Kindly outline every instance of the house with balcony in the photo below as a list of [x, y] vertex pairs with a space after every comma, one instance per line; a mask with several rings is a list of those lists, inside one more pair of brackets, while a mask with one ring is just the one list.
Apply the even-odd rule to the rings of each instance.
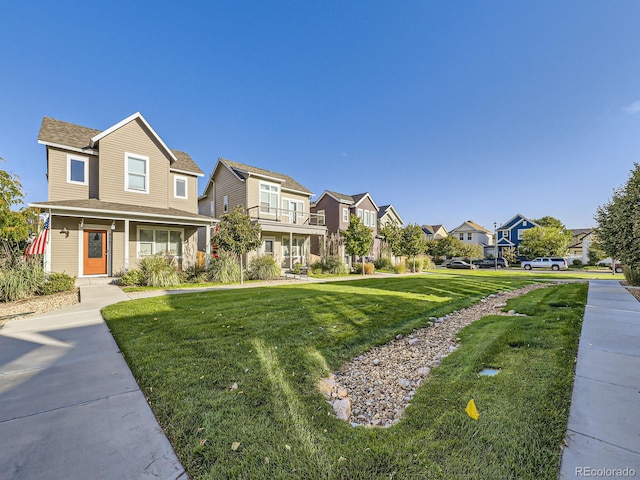
[[211, 225], [213, 219], [198, 214], [197, 179], [204, 174], [187, 153], [169, 148], [141, 114], [136, 113], [103, 130], [90, 128], [47, 117], [43, 119], [37, 141], [46, 147], [48, 199], [30, 204], [49, 216], [50, 233], [45, 252], [45, 271], [62, 272], [79, 277], [117, 276], [138, 265], [140, 260], [150, 255], [167, 254], [175, 258], [179, 266], [185, 267], [196, 262], [198, 228]]
[[492, 253], [494, 236], [493, 232], [482, 226], [470, 220], [467, 220], [460, 225], [449, 232], [449, 236], [453, 236], [466, 244], [482, 246], [484, 256]]
[[[310, 212], [310, 199], [314, 194], [290, 176], [226, 159], [219, 158], [211, 174], [205, 189], [198, 199], [199, 214], [218, 219], [238, 206], [243, 206], [253, 223], [258, 223], [262, 229], [261, 245], [256, 251], [249, 253], [247, 261], [253, 256], [272, 255], [283, 268], [292, 268], [296, 263], [307, 264], [311, 263], [311, 237], [324, 238], [326, 231], [323, 215]], [[205, 246], [201, 241], [199, 248], [204, 250]]]
[[[351, 214], [357, 216], [365, 226], [371, 229], [374, 242], [371, 252], [368, 256], [376, 259], [380, 254], [381, 242], [378, 236], [378, 218], [379, 208], [374, 201], [371, 195], [367, 192], [354, 195], [349, 195], [327, 190], [325, 190], [311, 206], [311, 211], [325, 219], [328, 235], [333, 235], [338, 237], [349, 227]], [[346, 254], [341, 244], [339, 255], [347, 265], [352, 265], [355, 259]], [[321, 244], [313, 242], [312, 252], [318, 256], [321, 252]], [[389, 215], [393, 215], [393, 211], [388, 211]]]
[[498, 256], [502, 256], [503, 249], [514, 248], [518, 255], [518, 248], [522, 240], [522, 235], [524, 231], [538, 226], [539, 225], [520, 214], [516, 214], [516, 215], [499, 227], [497, 229], [497, 239], [496, 243], [498, 252]]

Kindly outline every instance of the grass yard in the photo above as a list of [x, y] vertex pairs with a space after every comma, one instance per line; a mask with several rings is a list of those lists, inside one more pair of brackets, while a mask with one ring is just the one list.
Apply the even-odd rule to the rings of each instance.
[[[487, 294], [522, 286], [531, 281], [525, 277], [457, 276], [415, 276], [206, 292], [141, 299], [108, 307], [102, 312], [140, 385], [190, 476], [199, 479], [242, 478], [358, 479], [421, 478], [448, 479], [558, 478], [560, 448], [566, 427], [574, 365], [587, 288], [586, 284], [555, 285], [509, 302], [508, 307], [530, 316], [524, 317], [488, 316], [461, 331], [462, 347], [445, 359], [418, 391], [401, 422], [390, 429], [354, 427], [335, 418], [315, 383], [364, 350], [424, 325], [430, 316], [439, 316], [474, 303]], [[481, 415], [477, 422], [468, 417], [463, 409], [473, 396]], [[500, 367], [501, 371], [496, 377], [480, 377], [476, 374], [484, 366]]]

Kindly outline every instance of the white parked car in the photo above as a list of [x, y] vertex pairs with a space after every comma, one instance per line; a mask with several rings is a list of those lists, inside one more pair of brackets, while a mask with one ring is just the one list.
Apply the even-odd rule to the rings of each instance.
[[562, 269], [567, 269], [568, 267], [566, 260], [564, 258], [544, 257], [538, 257], [533, 260], [529, 261], [522, 261], [521, 266], [526, 270], [530, 270], [533, 268], [546, 268], [551, 269], [556, 271]]

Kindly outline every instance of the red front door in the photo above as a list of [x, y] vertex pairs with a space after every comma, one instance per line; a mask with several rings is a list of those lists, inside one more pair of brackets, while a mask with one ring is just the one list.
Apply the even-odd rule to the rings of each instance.
[[101, 230], [84, 230], [84, 274], [88, 275], [107, 274], [107, 231]]

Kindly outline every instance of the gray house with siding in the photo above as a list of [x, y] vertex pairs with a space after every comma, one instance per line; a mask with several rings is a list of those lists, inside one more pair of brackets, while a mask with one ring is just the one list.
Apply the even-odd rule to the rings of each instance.
[[97, 130], [47, 117], [43, 119], [37, 142], [46, 146], [48, 200], [30, 204], [50, 216], [50, 239], [45, 252], [45, 270], [52, 272], [62, 272], [79, 277], [114, 276], [137, 266], [142, 257], [158, 254], [169, 254], [176, 258], [180, 266], [185, 267], [197, 261], [197, 228], [211, 225], [212, 219], [198, 214], [197, 197], [197, 179], [204, 174], [187, 153], [170, 149], [139, 112], [104, 130]]
[[[249, 253], [248, 257], [264, 255], [272, 255], [282, 267], [291, 268], [297, 263], [308, 265], [311, 261], [310, 247], [312, 238], [323, 238], [326, 233], [323, 216], [311, 212], [310, 201], [313, 193], [290, 176], [226, 159], [219, 158], [205, 188], [198, 200], [199, 213], [218, 219], [238, 206], [242, 206], [253, 222], [260, 224], [262, 239], [261, 246], [254, 252]], [[202, 250], [206, 246], [201, 242], [199, 246]]]

